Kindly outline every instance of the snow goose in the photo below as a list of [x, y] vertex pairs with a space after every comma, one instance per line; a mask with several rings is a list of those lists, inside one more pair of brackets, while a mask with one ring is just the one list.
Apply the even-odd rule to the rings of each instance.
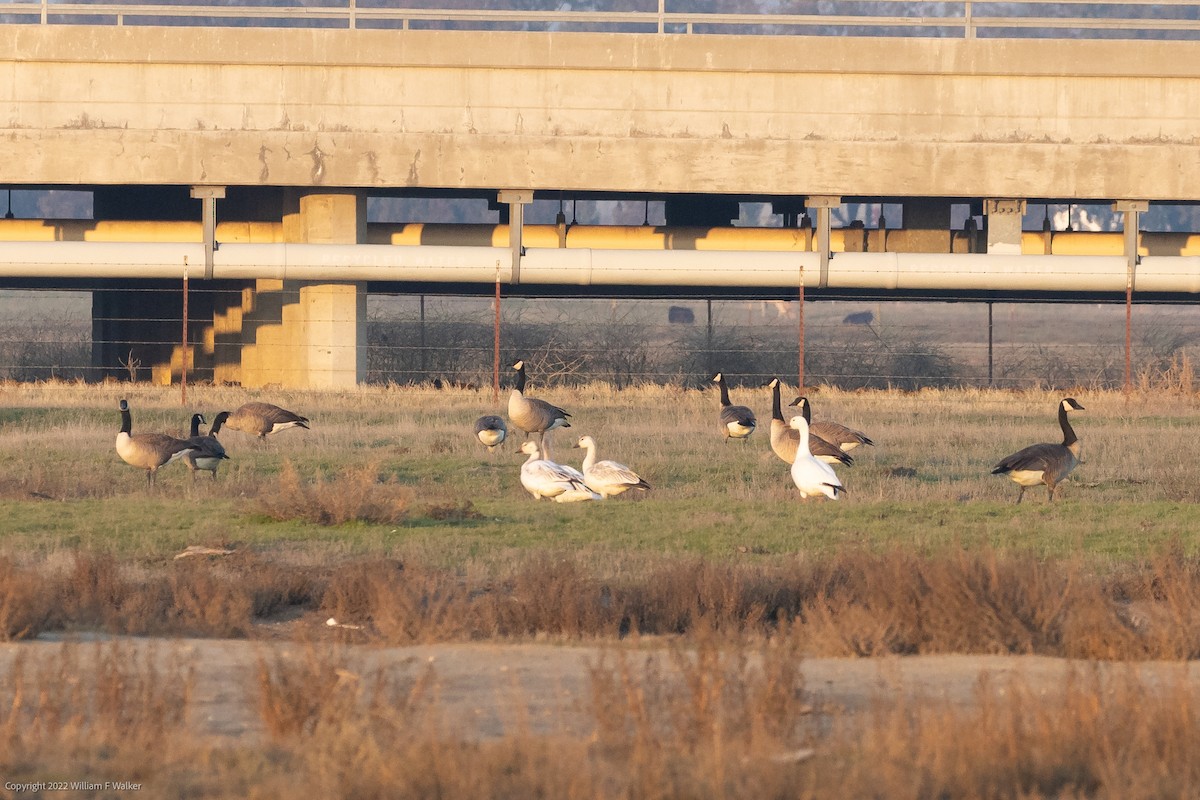
[[807, 500], [809, 496], [823, 495], [833, 500], [837, 500], [840, 493], [846, 492], [839, 479], [831, 466], [819, 460], [811, 454], [808, 447], [809, 425], [802, 415], [791, 418], [790, 424], [792, 428], [798, 431], [800, 438], [795, 459], [791, 468], [791, 475], [803, 499]]
[[590, 436], [581, 436], [574, 447], [586, 449], [586, 454], [582, 466], [582, 471], [586, 485], [595, 492], [606, 498], [618, 495], [630, 489], [646, 490], [650, 488], [649, 484], [627, 466], [610, 460], [596, 461], [596, 441]]
[[529, 439], [521, 445], [520, 452], [530, 456], [522, 466], [520, 477], [522, 486], [536, 499], [551, 498], [558, 502], [572, 502], [602, 499], [600, 495], [588, 488], [581, 473], [573, 468], [544, 459], [537, 443]]

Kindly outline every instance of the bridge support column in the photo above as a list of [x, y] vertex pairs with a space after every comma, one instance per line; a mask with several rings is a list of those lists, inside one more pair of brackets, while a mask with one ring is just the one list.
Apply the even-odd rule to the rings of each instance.
[[805, 200], [806, 207], [817, 211], [816, 231], [817, 247], [820, 258], [819, 273], [817, 283], [818, 288], [826, 288], [828, 284], [829, 263], [831, 255], [831, 210], [841, 205], [841, 196], [807, 196]]
[[[259, 280], [241, 303], [243, 344], [240, 381], [245, 386], [279, 385], [302, 388], [349, 388], [366, 378], [366, 296], [365, 283]], [[366, 242], [366, 197], [358, 192], [301, 193], [286, 199], [283, 226], [285, 241], [324, 244], [354, 244]]]
[[1019, 255], [1022, 251], [1022, 222], [1026, 207], [1026, 200], [1004, 199], [989, 199], [984, 202], [987, 240], [987, 254], [1006, 254]]

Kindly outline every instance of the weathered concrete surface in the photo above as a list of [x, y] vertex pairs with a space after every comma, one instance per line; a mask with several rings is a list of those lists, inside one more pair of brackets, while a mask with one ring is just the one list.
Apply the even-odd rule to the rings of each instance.
[[597, 191], [1196, 200], [1200, 191], [1200, 63], [1188, 42], [877, 39], [554, 33], [131, 28], [71, 26], [7, 26], [0, 40], [0, 184], [198, 184], [318, 187], [426, 187]]

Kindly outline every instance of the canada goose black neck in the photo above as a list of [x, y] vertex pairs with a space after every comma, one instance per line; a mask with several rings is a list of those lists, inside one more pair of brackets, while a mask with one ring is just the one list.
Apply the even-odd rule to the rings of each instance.
[[779, 381], [777, 379], [773, 381], [772, 412], [772, 420], [785, 421], [782, 414], [781, 397], [781, 390]]
[[1077, 442], [1078, 438], [1075, 433], [1068, 419], [1067, 404], [1065, 400], [1059, 404], [1059, 410], [1058, 414], [1060, 426], [1064, 435], [1063, 446], [1068, 447]]
[[200, 425], [204, 423], [203, 415], [199, 414], [193, 414], [191, 419], [190, 436], [193, 437], [198, 437], [200, 434]]
[[526, 384], [526, 374], [523, 362], [519, 362], [516, 367], [517, 375], [516, 383], [515, 387], [516, 391], [523, 394]]
[[723, 374], [719, 374], [717, 382], [719, 386], [721, 395], [721, 404], [723, 407], [727, 407], [731, 405], [727, 384], [724, 378]]
[[216, 436], [230, 415], [230, 412], [226, 411], [221, 411], [214, 419], [209, 432], [209, 435]]
[[811, 426], [811, 406], [805, 397], [799, 397], [797, 404], [800, 407], [801, 413], [806, 423]]
[[119, 433], [131, 434], [132, 423], [131, 420], [131, 414], [126, 400], [121, 400], [119, 408], [120, 409], [122, 424]]

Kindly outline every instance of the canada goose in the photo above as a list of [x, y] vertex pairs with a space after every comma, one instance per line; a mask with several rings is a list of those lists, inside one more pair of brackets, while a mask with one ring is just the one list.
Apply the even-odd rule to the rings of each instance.
[[648, 490], [650, 486], [647, 482], [625, 465], [609, 460], [596, 461], [596, 441], [590, 436], [581, 436], [574, 447], [586, 449], [587, 453], [582, 464], [582, 471], [586, 485], [595, 492], [606, 498], [618, 495], [630, 489]]
[[[832, 421], [825, 421], [811, 422], [811, 408], [802, 408], [802, 413], [809, 422], [810, 433], [822, 438], [847, 452], [862, 444], [874, 446], [874, 442], [863, 433]], [[789, 408], [800, 406], [802, 402], [811, 406], [806, 397], [797, 397], [789, 404]]]
[[[784, 419], [781, 408], [781, 383], [778, 378], [774, 378], [769, 385], [772, 389], [772, 416], [770, 432], [771, 447], [775, 454], [782, 460], [789, 464], [793, 464], [799, 441], [799, 432], [791, 427]], [[853, 459], [837, 446], [812, 433], [810, 428], [809, 444], [811, 454], [826, 463], [841, 463], [850, 467], [853, 463]], [[806, 403], [803, 410], [807, 410]]]
[[196, 444], [161, 433], [132, 434], [131, 414], [126, 399], [121, 399], [119, 405], [122, 424], [115, 441], [116, 452], [128, 464], [146, 470], [148, 485], [154, 485], [158, 468], [197, 449]]
[[520, 479], [523, 486], [535, 499], [552, 498], [557, 502], [572, 502], [602, 499], [600, 495], [594, 492], [587, 486], [581, 473], [573, 468], [544, 459], [537, 443], [529, 439], [521, 445], [520, 452], [530, 456], [522, 466]]
[[544, 435], [548, 431], [571, 426], [567, 419], [571, 415], [563, 409], [542, 400], [525, 396], [526, 377], [524, 361], [517, 361], [512, 367], [517, 373], [517, 382], [509, 397], [508, 406], [508, 415], [511, 422], [526, 433], [526, 438], [533, 433], [537, 433], [539, 443], [544, 443]]
[[496, 415], [485, 415], [478, 418], [475, 423], [474, 432], [478, 441], [487, 447], [489, 452], [494, 452], [495, 448], [504, 442], [507, 435], [507, 425], [501, 417]]
[[837, 500], [840, 493], [846, 492], [832, 467], [814, 457], [808, 449], [809, 425], [802, 415], [791, 418], [790, 426], [799, 432], [800, 440], [790, 474], [805, 501], [810, 496], [823, 495], [833, 500]]
[[309, 429], [308, 419], [272, 404], [257, 402], [251, 402], [243, 405], [229, 415], [225, 423], [228, 428], [256, 435], [261, 440], [270, 434], [294, 427]]
[[206, 421], [202, 414], [193, 414], [188, 441], [196, 445], [198, 449], [189, 452], [184, 455], [184, 460], [192, 474], [193, 481], [197, 470], [209, 471], [214, 480], [221, 461], [228, 459], [225, 449], [216, 437], [216, 434], [229, 416], [229, 412], [222, 411], [215, 417], [208, 435], [200, 435], [199, 427]]
[[756, 429], [757, 422], [754, 414], [748, 407], [739, 405], [732, 405], [729, 396], [728, 388], [722, 373], [718, 372], [711, 380], [719, 385], [721, 394], [721, 410], [719, 416], [719, 423], [726, 439], [735, 438], [745, 441]]
[[1058, 419], [1064, 436], [1062, 444], [1042, 443], [1031, 445], [1005, 458], [992, 470], [992, 474], [1005, 474], [1021, 486], [1016, 503], [1020, 503], [1026, 488], [1043, 482], [1048, 488], [1048, 502], [1053, 502], [1057, 484], [1066, 478], [1079, 462], [1080, 443], [1068, 420], [1068, 412], [1086, 410], [1073, 398], [1065, 398], [1059, 402]]

